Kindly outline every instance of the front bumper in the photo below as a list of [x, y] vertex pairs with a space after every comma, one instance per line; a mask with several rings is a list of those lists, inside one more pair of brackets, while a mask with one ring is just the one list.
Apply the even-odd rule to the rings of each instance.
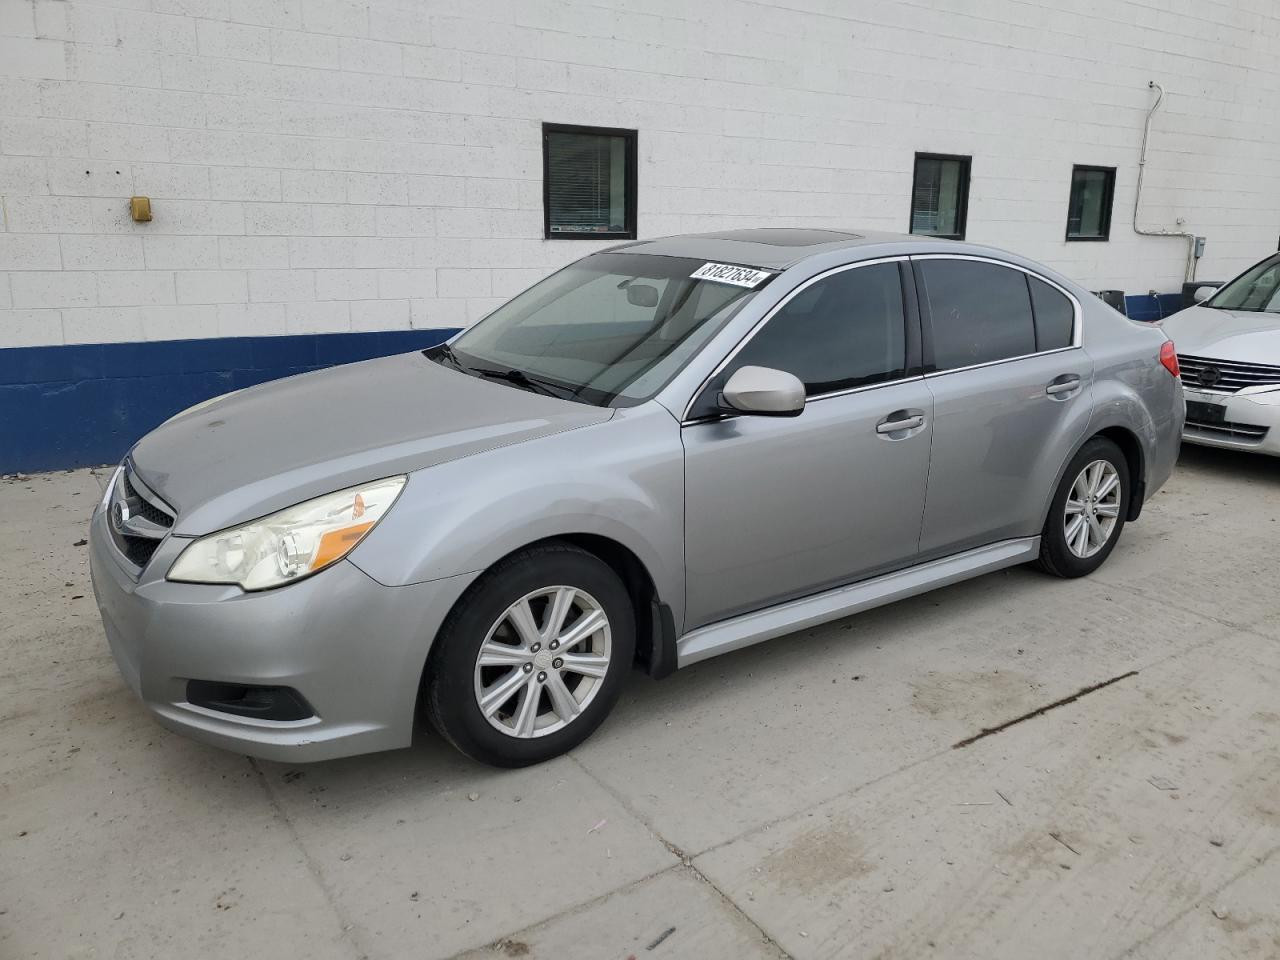
[[1183, 432], [1183, 440], [1195, 444], [1280, 456], [1280, 402], [1262, 402], [1266, 399], [1277, 400], [1276, 394], [1231, 394], [1208, 392], [1185, 386], [1184, 391], [1187, 402], [1207, 403], [1224, 408], [1222, 414], [1224, 425], [1211, 425], [1197, 420], [1189, 413]]
[[[246, 593], [234, 586], [171, 583], [162, 578], [189, 539], [169, 536], [136, 579], [121, 562], [107, 532], [105, 512], [97, 510], [89, 528], [91, 577], [110, 649], [126, 681], [164, 726], [215, 746], [263, 758], [288, 762], [305, 762], [408, 746], [411, 742], [420, 679], [430, 645], [451, 606], [477, 575], [470, 574], [400, 587], [381, 586], [346, 559], [304, 581], [274, 590]], [[304, 720], [274, 721], [235, 715], [192, 704], [185, 699], [188, 679], [237, 684], [292, 687], [304, 696], [316, 714]]]

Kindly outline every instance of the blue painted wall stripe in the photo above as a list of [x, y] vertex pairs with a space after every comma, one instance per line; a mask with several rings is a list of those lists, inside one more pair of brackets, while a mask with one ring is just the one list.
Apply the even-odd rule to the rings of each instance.
[[[216, 395], [269, 380], [334, 365], [426, 348], [451, 337], [457, 329], [207, 339], [0, 349], [0, 473], [47, 470], [117, 462], [138, 438], [183, 408]], [[1126, 296], [1126, 312], [1134, 320], [1155, 321], [1181, 309], [1180, 294]]]
[[455, 329], [207, 339], [0, 349], [0, 473], [40, 471], [117, 462], [141, 435], [182, 409], [216, 395], [269, 380], [347, 362], [423, 349], [453, 336]]
[[1182, 309], [1182, 297], [1180, 293], [1173, 294], [1143, 295], [1130, 295], [1125, 297], [1126, 315], [1135, 320], [1144, 321], [1155, 321], [1171, 315]]

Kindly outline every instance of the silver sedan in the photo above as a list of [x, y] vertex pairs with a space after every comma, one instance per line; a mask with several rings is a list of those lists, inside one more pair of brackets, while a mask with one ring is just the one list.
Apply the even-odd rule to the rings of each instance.
[[633, 242], [580, 260], [526, 291], [444, 346], [265, 384], [188, 409], [138, 441], [116, 474], [91, 522], [91, 569], [107, 637], [123, 676], [165, 726], [231, 750], [294, 762], [407, 746], [419, 715], [474, 759], [510, 766], [539, 762], [576, 746], [604, 720], [635, 663], [656, 678], [710, 657], [1010, 565], [1033, 562], [1052, 575], [1077, 578], [1096, 570], [1172, 471], [1184, 420], [1174, 347], [1160, 329], [1131, 322], [1055, 271], [998, 249], [904, 236], [801, 229], [761, 229]]
[[1164, 321], [1164, 329], [1178, 342], [1187, 406], [1184, 440], [1193, 443], [1280, 456], [1280, 253], [1251, 267], [1199, 305], [1180, 312]]

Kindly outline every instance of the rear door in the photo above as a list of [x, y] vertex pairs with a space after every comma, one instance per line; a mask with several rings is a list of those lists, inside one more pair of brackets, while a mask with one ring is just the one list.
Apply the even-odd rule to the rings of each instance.
[[1066, 291], [1044, 278], [1002, 261], [960, 256], [912, 257], [923, 321], [926, 380], [934, 401], [934, 423], [930, 471], [920, 543], [921, 561], [1002, 540], [1040, 534], [1045, 507], [1061, 468], [1084, 436], [1091, 413], [1092, 362], [1080, 345], [1080, 308]]
[[[713, 375], [689, 409], [681, 432], [686, 453], [686, 525], [687, 629], [911, 563], [916, 555], [928, 468], [932, 401], [919, 369], [919, 328], [913, 305], [914, 289], [904, 262], [887, 261], [842, 268], [801, 284]], [[719, 416], [714, 399], [730, 375], [746, 364], [791, 371], [806, 384], [806, 407], [798, 417]]]

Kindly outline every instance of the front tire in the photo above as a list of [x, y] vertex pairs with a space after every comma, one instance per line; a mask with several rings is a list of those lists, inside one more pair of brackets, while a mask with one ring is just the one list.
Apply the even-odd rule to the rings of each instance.
[[1119, 446], [1104, 437], [1094, 437], [1085, 444], [1068, 465], [1051, 504], [1042, 534], [1040, 555], [1036, 563], [1044, 571], [1058, 577], [1071, 578], [1086, 576], [1102, 565], [1113, 550], [1124, 526], [1130, 498], [1130, 480], [1127, 462]]
[[596, 556], [569, 544], [552, 542], [526, 549], [501, 561], [477, 582], [449, 616], [436, 639], [428, 666], [424, 695], [426, 713], [437, 730], [466, 755], [494, 766], [515, 767], [538, 763], [567, 752], [588, 737], [602, 723], [616, 701], [634, 655], [635, 631], [634, 613], [628, 592], [616, 573]]

